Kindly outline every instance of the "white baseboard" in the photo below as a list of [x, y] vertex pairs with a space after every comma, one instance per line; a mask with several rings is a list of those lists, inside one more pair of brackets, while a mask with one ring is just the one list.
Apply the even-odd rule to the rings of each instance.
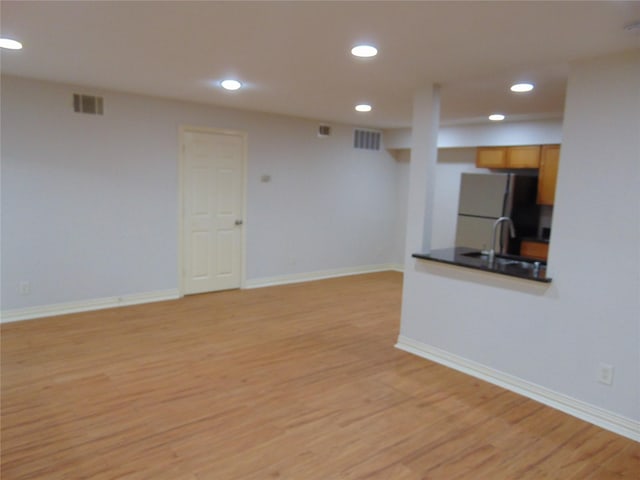
[[380, 264], [375, 265], [327, 270], [270, 277], [247, 280], [243, 288], [249, 289], [296, 283], [346, 276], [370, 273], [393, 270], [402, 272], [403, 266], [396, 264]]
[[124, 306], [169, 300], [173, 300], [181, 298], [177, 289], [170, 289], [161, 291], [149, 292], [112, 297], [101, 298], [81, 301], [32, 307], [27, 308], [2, 311], [0, 322], [3, 323], [25, 320], [81, 312]]
[[527, 381], [458, 356], [400, 335], [396, 344], [396, 348], [449, 367], [519, 394], [618, 434], [640, 442], [640, 422], [628, 418]]
[[[0, 323], [5, 323], [87, 311], [177, 299], [182, 297], [177, 289], [102, 298], [74, 302], [0, 311]], [[299, 283], [330, 278], [392, 270], [393, 271], [403, 272], [403, 264], [381, 264], [369, 266], [351, 268], [337, 269], [248, 280], [243, 287], [248, 289], [295, 283]]]

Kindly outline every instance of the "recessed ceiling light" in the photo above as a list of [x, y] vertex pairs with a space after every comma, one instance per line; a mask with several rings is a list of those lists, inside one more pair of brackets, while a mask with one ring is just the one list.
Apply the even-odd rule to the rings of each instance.
[[360, 104], [355, 106], [355, 110], [359, 112], [369, 112], [372, 110], [372, 106], [367, 104]]
[[234, 79], [225, 79], [227, 80], [223, 80], [220, 84], [224, 89], [234, 91], [232, 90], [237, 90], [241, 88], [243, 84], [239, 81]]
[[511, 86], [510, 89], [513, 92], [519, 93], [528, 92], [534, 89], [534, 85], [530, 83], [519, 83]]
[[352, 55], [365, 58], [372, 57], [376, 56], [378, 52], [376, 47], [369, 45], [358, 45], [353, 47], [351, 51]]
[[0, 48], [2, 48], [14, 50], [19, 50], [23, 48], [22, 44], [19, 42], [15, 40], [7, 38], [0, 38]]
[[505, 115], [501, 114], [493, 114], [489, 116], [488, 119], [492, 121], [501, 121], [505, 119]]

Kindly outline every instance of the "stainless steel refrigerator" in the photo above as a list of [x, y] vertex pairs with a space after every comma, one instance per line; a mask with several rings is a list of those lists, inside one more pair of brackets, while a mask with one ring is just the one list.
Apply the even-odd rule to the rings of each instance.
[[491, 248], [490, 243], [494, 223], [500, 216], [507, 216], [513, 220], [517, 238], [509, 239], [508, 228], [504, 222], [499, 226], [500, 231], [496, 235], [496, 252], [502, 246], [504, 252], [519, 255], [521, 238], [537, 236], [540, 211], [536, 203], [537, 187], [537, 176], [508, 173], [462, 173], [461, 180], [456, 235], [456, 246], [468, 247], [480, 250], [487, 250]]

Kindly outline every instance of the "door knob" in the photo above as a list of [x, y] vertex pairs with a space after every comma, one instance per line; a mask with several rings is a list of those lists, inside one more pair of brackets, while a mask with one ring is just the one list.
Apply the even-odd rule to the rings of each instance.
[[236, 220], [235, 221], [235, 225], [238, 226], [243, 224], [243, 220], [239, 219], [238, 219]]

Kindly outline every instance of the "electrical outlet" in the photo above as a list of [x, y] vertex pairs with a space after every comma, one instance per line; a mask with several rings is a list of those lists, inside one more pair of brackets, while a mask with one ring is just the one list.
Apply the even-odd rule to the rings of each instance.
[[31, 292], [31, 283], [27, 280], [22, 280], [18, 285], [18, 292], [22, 295], [29, 295]]
[[28, 281], [20, 281], [18, 290], [20, 295], [26, 295], [30, 294], [30, 282]]
[[605, 385], [612, 385], [614, 373], [614, 367], [608, 364], [600, 363], [597, 372], [597, 381]]

